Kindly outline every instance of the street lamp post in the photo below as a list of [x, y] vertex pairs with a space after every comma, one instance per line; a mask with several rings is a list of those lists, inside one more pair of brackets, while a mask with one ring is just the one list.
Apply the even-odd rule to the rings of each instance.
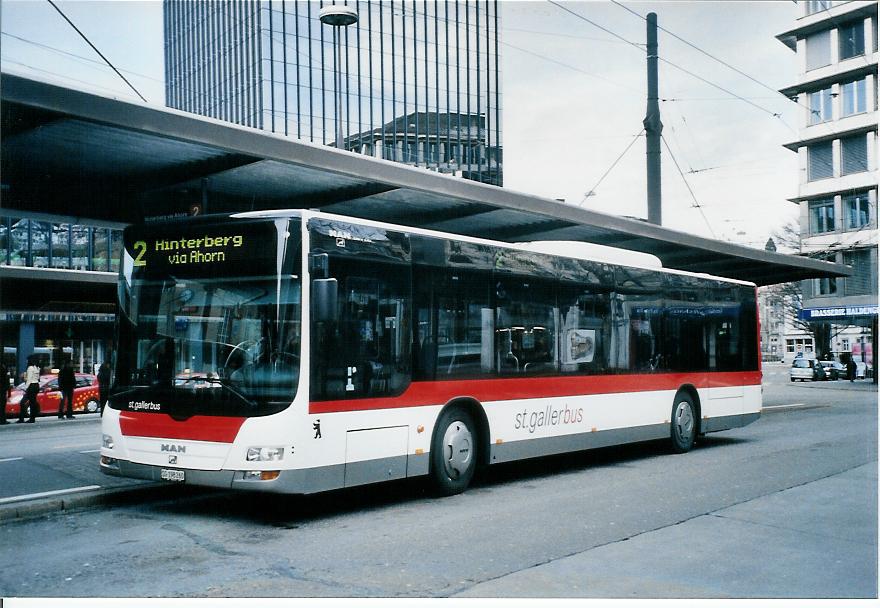
[[326, 6], [319, 11], [319, 18], [322, 23], [333, 27], [335, 57], [334, 66], [334, 84], [336, 91], [336, 148], [344, 149], [344, 139], [342, 121], [342, 98], [341, 75], [342, 63], [341, 48], [342, 42], [340, 29], [358, 22], [358, 14], [354, 9], [347, 6], [334, 4]]

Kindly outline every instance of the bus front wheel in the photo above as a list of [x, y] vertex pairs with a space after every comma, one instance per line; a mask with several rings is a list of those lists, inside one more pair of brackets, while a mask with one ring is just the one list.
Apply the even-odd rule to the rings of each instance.
[[674, 400], [672, 411], [671, 430], [670, 430], [672, 450], [677, 453], [683, 453], [689, 451], [693, 446], [695, 440], [697, 427], [697, 418], [696, 409], [691, 396], [685, 393], [678, 393]]
[[454, 406], [445, 410], [437, 421], [432, 442], [430, 457], [430, 473], [434, 488], [440, 495], [449, 496], [463, 492], [469, 485], [473, 477], [477, 463], [475, 424], [471, 415], [465, 408]]

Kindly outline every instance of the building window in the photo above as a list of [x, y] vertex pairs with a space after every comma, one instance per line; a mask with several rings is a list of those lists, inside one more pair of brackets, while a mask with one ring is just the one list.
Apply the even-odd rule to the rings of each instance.
[[810, 15], [826, 10], [830, 9], [832, 4], [831, 0], [808, 0], [806, 3], [806, 15]]
[[863, 79], [843, 84], [841, 87], [842, 97], [842, 116], [847, 116], [866, 112], [866, 79]]
[[31, 265], [31, 242], [29, 234], [30, 230], [30, 219], [8, 218], [10, 229], [10, 241], [9, 250], [7, 254], [10, 266], [27, 266]]
[[849, 338], [843, 338], [841, 341], [841, 350], [844, 352], [849, 352], [850, 350], [850, 342]]
[[0, 265], [8, 265], [12, 244], [9, 218], [5, 217], [0, 217]]
[[90, 270], [89, 259], [89, 227], [81, 225], [71, 225], [71, 268], [78, 270]]
[[821, 295], [832, 295], [837, 293], [837, 289], [836, 278], [823, 278], [819, 279], [813, 279], [814, 283], [814, 295], [818, 296]]
[[829, 141], [816, 144], [808, 147], [809, 163], [809, 171], [808, 180], [811, 181], [833, 177], [833, 161], [832, 142]]
[[31, 233], [30, 237], [32, 258], [30, 265], [39, 268], [47, 268], [51, 267], [51, 258], [52, 250], [51, 246], [52, 224], [47, 222], [37, 221], [31, 220]]
[[852, 22], [841, 25], [838, 30], [839, 44], [839, 57], [840, 61], [865, 54], [864, 25], [864, 20], [857, 20]]
[[810, 228], [811, 234], [820, 234], [835, 231], [835, 222], [834, 203], [833, 199], [825, 199], [823, 200], [814, 202], [810, 204]]
[[806, 37], [806, 70], [808, 71], [830, 65], [831, 61], [831, 57], [830, 50], [831, 46], [830, 39], [830, 30], [826, 30]]
[[841, 174], [846, 175], [860, 172], [864, 172], [868, 170], [867, 161], [867, 137], [863, 134], [858, 135], [841, 139]]
[[812, 338], [796, 338], [794, 339], [786, 339], [786, 353], [792, 354], [806, 352], [813, 352], [813, 342]]
[[872, 274], [871, 270], [870, 255], [870, 249], [860, 249], [858, 250], [845, 251], [843, 254], [843, 263], [853, 268], [853, 275], [844, 279], [844, 290], [846, 296], [855, 295], [867, 295], [872, 293], [870, 278]]
[[810, 108], [810, 124], [816, 124], [828, 121], [832, 119], [832, 96], [831, 87], [822, 90], [813, 92], [809, 94]]
[[877, 16], [871, 18], [870, 29], [872, 33], [872, 49], [874, 53], [878, 52], [878, 27]]
[[855, 230], [869, 225], [871, 216], [870, 211], [870, 204], [867, 192], [863, 193], [845, 196], [843, 198], [843, 208], [846, 218], [846, 226], [848, 230]]

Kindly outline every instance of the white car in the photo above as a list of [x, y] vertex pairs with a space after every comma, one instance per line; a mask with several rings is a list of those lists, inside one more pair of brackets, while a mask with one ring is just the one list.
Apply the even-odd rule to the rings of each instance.
[[809, 381], [824, 379], [825, 373], [820, 364], [818, 364], [816, 359], [809, 359], [801, 357], [794, 360], [790, 369], [790, 378], [791, 382], [795, 382], [796, 380]]

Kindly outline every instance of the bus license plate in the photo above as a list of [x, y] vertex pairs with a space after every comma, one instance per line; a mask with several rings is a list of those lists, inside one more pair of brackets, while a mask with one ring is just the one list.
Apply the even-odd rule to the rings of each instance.
[[160, 478], [163, 480], [177, 482], [185, 482], [185, 473], [183, 470], [161, 469], [160, 472]]

